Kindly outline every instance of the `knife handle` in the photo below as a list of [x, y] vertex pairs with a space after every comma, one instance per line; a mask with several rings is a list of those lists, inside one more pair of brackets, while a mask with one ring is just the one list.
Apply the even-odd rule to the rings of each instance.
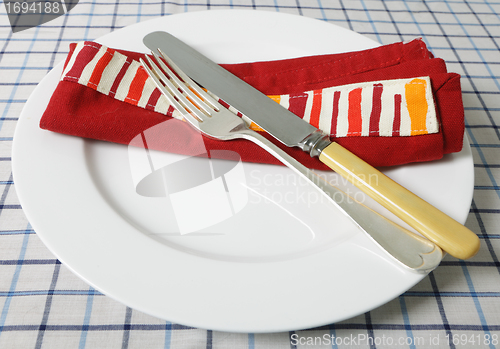
[[319, 156], [320, 161], [345, 178], [354, 185], [422, 234], [452, 256], [461, 259], [467, 259], [473, 257], [479, 249], [480, 245], [479, 239], [476, 234], [427, 202], [403, 187], [337, 143], [333, 142], [324, 149]]

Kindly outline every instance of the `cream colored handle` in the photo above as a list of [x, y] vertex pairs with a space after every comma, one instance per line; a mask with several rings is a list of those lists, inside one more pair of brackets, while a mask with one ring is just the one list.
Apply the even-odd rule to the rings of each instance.
[[321, 161], [393, 213], [452, 256], [462, 259], [468, 259], [475, 255], [479, 249], [480, 244], [478, 236], [464, 226], [400, 185], [338, 144], [333, 142], [323, 150], [319, 157]]

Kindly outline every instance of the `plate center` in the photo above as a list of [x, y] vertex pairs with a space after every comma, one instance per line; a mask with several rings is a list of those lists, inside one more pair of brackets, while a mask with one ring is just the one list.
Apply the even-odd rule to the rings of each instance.
[[238, 153], [213, 154], [224, 150], [207, 151], [213, 156], [231, 158], [227, 160], [210, 158], [208, 154], [182, 155], [149, 150], [135, 146], [128, 146], [88, 140], [85, 144], [86, 159], [90, 174], [103, 197], [124, 219], [141, 233], [161, 243], [185, 252], [220, 260], [258, 262], [299, 258], [337, 245], [359, 233], [359, 229], [325, 196], [293, 171], [283, 166], [240, 162]]

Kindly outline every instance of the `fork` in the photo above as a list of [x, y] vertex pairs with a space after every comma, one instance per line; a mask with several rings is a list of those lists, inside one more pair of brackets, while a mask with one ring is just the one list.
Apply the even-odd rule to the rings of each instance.
[[141, 64], [159, 89], [175, 109], [180, 112], [184, 120], [207, 137], [224, 141], [236, 139], [246, 139], [260, 146], [284, 164], [302, 177], [331, 202], [347, 215], [383, 249], [396, 260], [411, 270], [426, 273], [437, 267], [442, 259], [442, 252], [440, 248], [430, 241], [405, 229], [365, 206], [352, 200], [347, 200], [347, 194], [328, 183], [259, 133], [250, 129], [244, 120], [225, 107], [185, 74], [166, 54], [158, 50], [158, 54], [152, 51], [152, 57], [145, 55], [146, 60], [140, 59]]

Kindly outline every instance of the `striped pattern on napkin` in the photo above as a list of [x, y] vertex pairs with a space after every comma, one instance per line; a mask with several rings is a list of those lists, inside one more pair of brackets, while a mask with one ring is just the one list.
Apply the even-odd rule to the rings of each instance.
[[[410, 136], [437, 133], [439, 129], [431, 86], [429, 77], [409, 78], [366, 82], [325, 88], [298, 93], [268, 96], [292, 112], [333, 137], [381, 136], [385, 137]], [[61, 77], [62, 81], [76, 82], [121, 101], [168, 116], [182, 118], [156, 87], [138, 61], [105, 46], [92, 42], [79, 42], [76, 47]], [[259, 130], [258, 126], [251, 124], [252, 129]]]

